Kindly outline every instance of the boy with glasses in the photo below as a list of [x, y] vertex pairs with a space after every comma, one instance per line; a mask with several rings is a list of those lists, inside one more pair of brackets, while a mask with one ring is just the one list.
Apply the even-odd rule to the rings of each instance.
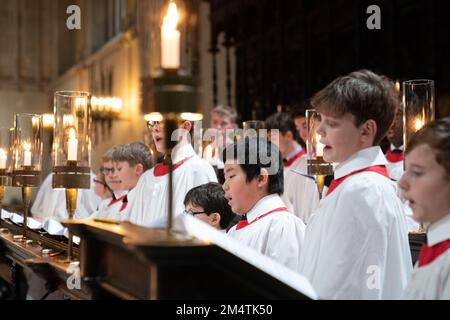
[[215, 228], [221, 230], [226, 231], [230, 226], [230, 224], [236, 216], [236, 214], [232, 212], [231, 208], [228, 204], [223, 188], [219, 183], [211, 182], [191, 189], [187, 194], [184, 201], [185, 209], [184, 213], [192, 215]]
[[122, 215], [128, 204], [128, 198], [130, 193], [136, 185], [139, 179], [144, 172], [151, 168], [152, 162], [151, 156], [148, 147], [144, 144], [140, 142], [127, 144], [114, 147], [111, 153], [111, 161], [104, 162], [101, 172], [105, 175], [105, 181], [114, 193], [114, 197], [106, 200], [98, 211], [93, 214], [91, 218], [101, 219], [124, 220]]

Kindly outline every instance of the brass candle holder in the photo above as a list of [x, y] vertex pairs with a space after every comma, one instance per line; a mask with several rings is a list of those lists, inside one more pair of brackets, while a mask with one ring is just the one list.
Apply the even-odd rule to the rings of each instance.
[[[91, 127], [91, 108], [90, 103], [91, 97], [90, 93], [75, 91], [60, 91], [55, 93], [54, 98], [54, 121], [53, 153], [52, 186], [55, 189], [65, 189], [67, 215], [69, 220], [73, 219], [76, 211], [77, 201], [78, 189], [89, 189], [91, 177], [90, 167]], [[73, 234], [69, 230], [68, 241], [67, 258], [66, 262], [73, 261]]]
[[[78, 189], [86, 189], [90, 188], [90, 167], [79, 167], [76, 162], [71, 162], [69, 161], [66, 166], [57, 166], [53, 167], [52, 187], [55, 189], [65, 189], [66, 203], [66, 207], [68, 214], [68, 219], [70, 220], [74, 218], [77, 205], [77, 201]], [[69, 231], [67, 257], [68, 261], [73, 260], [73, 235], [71, 231]]]
[[315, 179], [317, 186], [320, 198], [322, 198], [323, 191], [325, 183], [325, 177], [333, 174], [333, 166], [329, 163], [324, 161], [322, 156], [318, 156], [314, 159], [307, 159], [307, 174], [315, 177]]
[[327, 162], [323, 159], [323, 150], [324, 146], [320, 142], [320, 136], [317, 132], [318, 124], [320, 120], [320, 116], [315, 109], [307, 109], [306, 112], [307, 127], [308, 133], [308, 138], [306, 142], [307, 146], [307, 153], [308, 157], [307, 162], [307, 174], [315, 177], [316, 182], [320, 198], [322, 198], [323, 191], [325, 182], [325, 176], [333, 174], [333, 168], [331, 164]]
[[22, 200], [24, 205], [23, 220], [23, 241], [27, 240], [28, 217], [30, 206], [32, 188], [40, 186], [40, 175], [42, 152], [42, 116], [34, 114], [18, 114], [15, 116], [14, 137], [14, 145], [13, 152], [14, 164], [12, 174], [12, 184], [13, 186], [22, 188]]

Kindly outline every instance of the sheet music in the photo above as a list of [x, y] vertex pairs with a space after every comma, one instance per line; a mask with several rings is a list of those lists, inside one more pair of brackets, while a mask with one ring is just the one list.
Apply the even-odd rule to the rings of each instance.
[[234, 239], [196, 218], [189, 215], [184, 214], [178, 216], [174, 221], [174, 225], [176, 229], [198, 239], [212, 243], [231, 253], [263, 271], [289, 286], [300, 292], [311, 299], [318, 299], [317, 294], [307, 279], [298, 273], [282, 265], [270, 258], [263, 255], [249, 247], [243, 245]]

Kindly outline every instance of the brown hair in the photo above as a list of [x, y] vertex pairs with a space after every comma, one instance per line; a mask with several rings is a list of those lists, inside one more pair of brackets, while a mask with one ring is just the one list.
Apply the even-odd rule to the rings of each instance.
[[338, 78], [314, 95], [311, 101], [312, 106], [318, 111], [336, 117], [341, 117], [348, 113], [354, 115], [355, 119], [355, 125], [358, 126], [371, 119], [375, 121], [377, 126], [377, 131], [374, 140], [374, 145], [378, 145], [386, 133], [393, 123], [395, 113], [399, 106], [398, 94], [392, 81], [386, 77], [378, 75], [368, 70], [360, 70]]
[[284, 112], [279, 112], [273, 114], [266, 119], [265, 123], [268, 130], [277, 129], [283, 134], [285, 134], [290, 131], [292, 133], [294, 141], [300, 142], [300, 137], [298, 132], [295, 126], [294, 118], [288, 113]]
[[103, 154], [102, 158], [102, 162], [114, 161], [113, 160], [113, 156], [114, 150], [121, 146], [117, 145], [110, 148], [110, 149]]
[[223, 117], [228, 117], [232, 123], [236, 123], [237, 119], [237, 113], [233, 108], [225, 106], [219, 105], [218, 105], [211, 110], [211, 114], [214, 113], [215, 113]]
[[113, 151], [113, 161], [124, 161], [128, 162], [132, 167], [138, 164], [142, 164], [145, 171], [152, 167], [152, 158], [148, 146], [141, 142], [136, 142], [132, 143], [126, 144], [120, 146]]
[[450, 117], [445, 118], [434, 121], [428, 124], [415, 133], [411, 138], [407, 145], [406, 154], [412, 151], [416, 147], [422, 144], [427, 144], [435, 151], [437, 163], [443, 167], [447, 174], [447, 179], [450, 180]]

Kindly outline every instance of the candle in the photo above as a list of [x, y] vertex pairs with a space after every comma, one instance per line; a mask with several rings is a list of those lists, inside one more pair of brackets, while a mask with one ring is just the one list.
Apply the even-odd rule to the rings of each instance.
[[417, 131], [421, 129], [423, 125], [421, 119], [417, 118], [415, 121], [414, 125], [415, 129], [415, 131]]
[[6, 151], [4, 149], [0, 148], [0, 169], [6, 169], [7, 155]]
[[75, 130], [72, 128], [71, 127], [69, 131], [68, 148], [68, 161], [77, 161], [77, 151], [78, 141], [75, 136]]
[[24, 142], [23, 146], [24, 152], [24, 166], [31, 166], [31, 145], [29, 144], [30, 143]]
[[168, 9], [167, 14], [164, 18], [161, 30], [161, 37], [162, 41], [161, 48], [161, 64], [163, 68], [178, 68], [180, 64], [180, 32], [176, 30], [176, 26], [178, 22], [179, 16], [177, 10], [176, 3], [170, 2]]
[[316, 156], [319, 157], [319, 156], [322, 157], [323, 155], [324, 144], [323, 144], [318, 141], [322, 138], [321, 137], [320, 135], [316, 134]]

